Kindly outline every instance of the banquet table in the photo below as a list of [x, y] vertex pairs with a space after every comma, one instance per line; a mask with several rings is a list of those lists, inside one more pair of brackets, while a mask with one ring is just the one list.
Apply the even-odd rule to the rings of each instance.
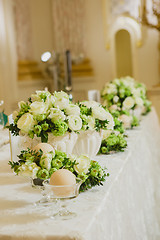
[[4, 139], [4, 144], [0, 144], [0, 240], [39, 240], [43, 239], [52, 240], [131, 240], [156, 240], [160, 239], [160, 209], [159, 207], [160, 199], [160, 129], [158, 119], [154, 107], [148, 115], [143, 117], [139, 127], [132, 130], [127, 131], [128, 136], [127, 140], [128, 144], [127, 148], [124, 152], [116, 153], [109, 155], [99, 155], [94, 158], [102, 164], [110, 174], [103, 186], [95, 187], [85, 192], [79, 194], [77, 198], [70, 200], [69, 205], [72, 211], [76, 212], [77, 216], [67, 220], [54, 219], [50, 217], [56, 206], [45, 206], [41, 205], [35, 206], [35, 202], [42, 198], [41, 190], [32, 187], [28, 179], [14, 175], [8, 164], [10, 157], [10, 147], [6, 140], [8, 134], [7, 130], [1, 131], [0, 136], [1, 140]]

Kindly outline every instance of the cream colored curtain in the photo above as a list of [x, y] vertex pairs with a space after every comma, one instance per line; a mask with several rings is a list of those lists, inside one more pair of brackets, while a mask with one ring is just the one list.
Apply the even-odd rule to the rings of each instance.
[[84, 27], [84, 0], [52, 0], [52, 13], [53, 17], [54, 35], [56, 46], [56, 50], [60, 52], [67, 50], [65, 49], [69, 49], [71, 50], [73, 54], [78, 55], [76, 54], [84, 53], [85, 49], [84, 42], [84, 35], [85, 31]]
[[0, 99], [3, 99], [5, 102], [5, 111], [7, 114], [11, 113], [13, 104], [16, 100], [16, 89], [17, 69], [17, 63], [15, 37], [14, 25], [13, 16], [13, 10], [12, 1], [10, 0], [0, 0]]

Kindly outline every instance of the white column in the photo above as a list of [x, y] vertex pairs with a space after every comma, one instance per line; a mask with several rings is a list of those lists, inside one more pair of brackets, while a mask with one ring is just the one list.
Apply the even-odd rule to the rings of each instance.
[[0, 99], [3, 99], [5, 103], [5, 113], [10, 114], [12, 110], [13, 105], [16, 100], [17, 82], [17, 57], [16, 48], [15, 31], [14, 27], [13, 6], [13, 1], [11, 0], [0, 0]]

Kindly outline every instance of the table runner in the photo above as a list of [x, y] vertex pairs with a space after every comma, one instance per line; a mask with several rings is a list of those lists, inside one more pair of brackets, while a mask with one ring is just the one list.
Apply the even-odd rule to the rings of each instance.
[[104, 166], [106, 166], [110, 175], [105, 182], [103, 187], [96, 187], [86, 192], [82, 193], [75, 199], [71, 200], [69, 205], [73, 211], [77, 212], [77, 217], [69, 220], [55, 220], [50, 217], [52, 211], [52, 207], [35, 207], [34, 203], [41, 198], [40, 190], [32, 188], [29, 180], [22, 177], [14, 176], [7, 164], [10, 158], [9, 144], [0, 147], [0, 240], [24, 240], [22, 239], [39, 240], [43, 239], [52, 240], [67, 239], [86, 240], [126, 240], [131, 239], [156, 240], [160, 239], [160, 214], [159, 210], [160, 190], [160, 183], [159, 179], [160, 167], [160, 130], [157, 116], [154, 108], [153, 111], [143, 118], [140, 126], [133, 130], [128, 131], [128, 146], [125, 152], [108, 155], [99, 155], [94, 158]]

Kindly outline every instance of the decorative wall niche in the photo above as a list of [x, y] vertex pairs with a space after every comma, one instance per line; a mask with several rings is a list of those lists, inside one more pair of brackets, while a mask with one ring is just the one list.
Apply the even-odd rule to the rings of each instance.
[[[138, 79], [138, 74], [137, 57], [137, 53], [136, 49], [142, 45], [142, 37], [140, 25], [132, 18], [127, 16], [118, 16], [120, 17], [116, 17], [112, 24], [108, 27], [107, 31], [107, 35], [106, 42], [107, 40], [106, 48], [111, 51], [112, 72], [113, 77], [117, 77], [119, 75], [117, 71], [118, 68], [117, 63], [118, 63], [116, 57], [117, 56], [116, 51], [116, 36], [119, 31], [123, 31], [123, 36], [125, 33], [127, 38], [127, 35], [129, 40], [130, 39], [130, 49], [131, 56], [130, 57], [130, 61], [132, 65], [133, 66], [129, 66], [133, 69], [131, 71], [134, 78]], [[122, 45], [124, 44], [122, 43], [121, 43]], [[127, 33], [129, 34], [128, 36]]]

